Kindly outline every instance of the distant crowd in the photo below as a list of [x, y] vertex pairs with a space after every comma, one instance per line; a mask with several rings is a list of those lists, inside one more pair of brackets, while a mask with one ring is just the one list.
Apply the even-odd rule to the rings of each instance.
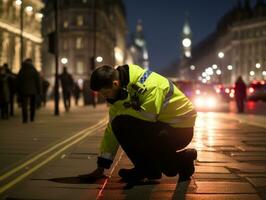
[[[1, 119], [6, 120], [13, 116], [14, 116], [14, 108], [16, 104], [21, 109], [22, 115], [22, 122], [26, 123], [29, 121], [33, 122], [35, 118], [36, 109], [46, 106], [47, 98], [47, 93], [50, 86], [49, 81], [45, 79], [43, 74], [38, 72], [34, 66], [32, 59], [28, 58], [29, 59], [24, 60], [18, 74], [13, 73], [10, 69], [7, 63], [4, 63], [3, 66], [0, 66], [0, 107]], [[75, 97], [75, 103], [77, 106], [80, 96], [81, 92], [81, 88], [77, 82], [75, 82], [71, 74], [68, 73], [66, 67], [64, 67], [62, 72], [59, 77], [61, 85], [62, 91], [62, 95], [65, 108], [66, 111], [69, 111], [71, 103], [71, 96]]]

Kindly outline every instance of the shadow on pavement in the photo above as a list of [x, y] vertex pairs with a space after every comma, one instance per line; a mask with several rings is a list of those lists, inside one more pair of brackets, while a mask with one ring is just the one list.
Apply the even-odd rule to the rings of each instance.
[[191, 182], [191, 180], [186, 181], [178, 182], [174, 191], [172, 198], [172, 200], [185, 200], [186, 198], [186, 194], [188, 190], [189, 186]]
[[[59, 183], [72, 184], [103, 184], [105, 180], [109, 178], [108, 176], [104, 176], [100, 178], [98, 178], [92, 177], [87, 174], [83, 174], [85, 175], [81, 175], [74, 177], [61, 177], [49, 179], [46, 179], [46, 180]], [[33, 180], [37, 180], [37, 179], [31, 179]]]
[[[156, 185], [161, 183], [158, 181], [149, 180], [147, 181], [141, 181], [133, 183], [126, 183], [126, 185], [122, 188], [125, 190], [131, 189], [136, 186], [140, 186], [151, 185]], [[119, 182], [123, 182], [122, 180]]]

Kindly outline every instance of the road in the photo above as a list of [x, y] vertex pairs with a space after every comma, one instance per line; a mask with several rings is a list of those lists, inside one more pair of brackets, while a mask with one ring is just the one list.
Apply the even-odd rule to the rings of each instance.
[[35, 123], [22, 124], [19, 115], [8, 121], [0, 121], [0, 151], [1, 165], [0, 172], [1, 188], [0, 186], [1, 199], [38, 199], [43, 200], [62, 199], [113, 199], [117, 200], [128, 199], [185, 199], [192, 200], [196, 199], [237, 200], [249, 200], [266, 199], [266, 114], [254, 115], [219, 112], [199, 112], [196, 123], [194, 139], [189, 146], [197, 149], [199, 154], [196, 164], [196, 171], [191, 181], [178, 184], [178, 176], [170, 178], [164, 176], [160, 181], [154, 182], [145, 181], [135, 186], [129, 187], [119, 180], [118, 173], [119, 168], [126, 168], [132, 166], [124, 153], [120, 149], [111, 169], [107, 171], [108, 178], [93, 182], [81, 181], [77, 176], [86, 174], [95, 168], [99, 146], [106, 122], [108, 109], [104, 104], [94, 109], [90, 107], [74, 107], [70, 113], [62, 113], [60, 117], [55, 117], [51, 114], [52, 107], [40, 110]]

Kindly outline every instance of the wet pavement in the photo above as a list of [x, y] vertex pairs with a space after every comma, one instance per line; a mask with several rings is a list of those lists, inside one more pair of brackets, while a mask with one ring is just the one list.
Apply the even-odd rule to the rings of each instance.
[[[19, 126], [19, 133], [13, 132], [8, 138], [8, 133], [4, 134], [7, 139], [3, 142], [1, 137], [0, 144], [0, 154], [3, 155], [3, 149], [9, 152], [21, 152], [21, 157], [6, 159], [5, 166], [8, 166], [8, 170], [2, 170], [1, 177], [9, 171], [42, 153], [47, 152], [42, 156], [6, 178], [1, 180], [2, 199], [32, 200], [77, 199], [85, 200], [98, 199], [113, 199], [117, 200], [130, 199], [158, 199], [219, 200], [251, 200], [266, 199], [266, 116], [241, 115], [229, 113], [199, 113], [196, 125], [194, 139], [189, 146], [198, 149], [198, 158], [196, 162], [196, 171], [191, 181], [178, 183], [178, 177], [164, 177], [158, 181], [145, 181], [133, 186], [127, 185], [121, 181], [118, 175], [118, 169], [133, 167], [124, 153], [120, 149], [111, 169], [107, 171], [108, 178], [93, 182], [80, 180], [78, 176], [86, 174], [95, 169], [98, 150], [106, 121], [107, 107], [103, 105], [95, 109], [79, 107], [74, 109], [71, 113], [64, 114], [56, 122], [44, 113], [33, 125]], [[39, 138], [45, 138], [42, 142], [34, 145], [34, 140], [27, 139], [22, 133], [29, 132], [28, 138], [32, 138], [33, 134], [39, 134]], [[10, 122], [0, 122], [0, 130], [6, 130], [5, 126]], [[15, 136], [15, 149], [8, 142], [12, 143]], [[70, 141], [65, 140], [72, 137]], [[51, 137], [55, 139], [47, 139]]]

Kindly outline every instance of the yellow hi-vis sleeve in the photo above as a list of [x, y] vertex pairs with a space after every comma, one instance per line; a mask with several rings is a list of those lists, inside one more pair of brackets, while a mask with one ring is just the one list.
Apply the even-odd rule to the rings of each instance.
[[113, 160], [116, 154], [119, 147], [119, 145], [118, 141], [117, 141], [115, 136], [112, 131], [111, 123], [109, 122], [107, 125], [101, 144], [100, 151], [101, 149], [100, 157], [105, 158], [111, 160]]

